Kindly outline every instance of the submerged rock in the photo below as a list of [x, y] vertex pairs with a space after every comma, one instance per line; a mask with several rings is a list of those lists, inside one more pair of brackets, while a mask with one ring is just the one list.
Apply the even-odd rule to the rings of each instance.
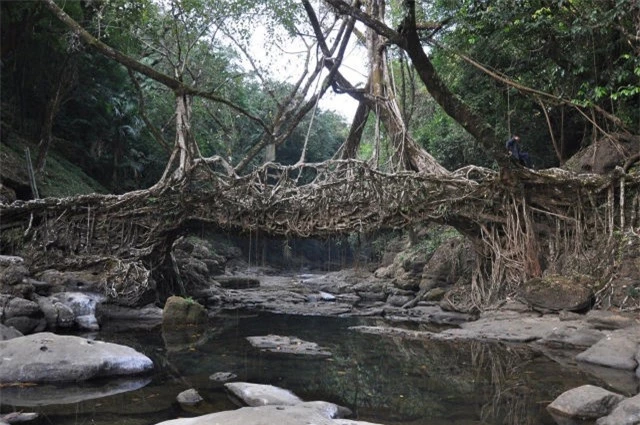
[[324, 348], [319, 346], [317, 343], [305, 341], [295, 337], [272, 335], [265, 336], [260, 336], [246, 337], [252, 346], [265, 351], [282, 354], [290, 354], [323, 357], [330, 357], [332, 354]]
[[593, 385], [583, 385], [583, 386], [569, 390], [563, 393], [547, 406], [548, 411], [556, 414], [583, 419], [593, 419], [608, 415], [617, 404], [626, 397]]
[[0, 416], [0, 424], [6, 423], [7, 424], [19, 423], [28, 422], [37, 419], [40, 415], [37, 413], [31, 413], [13, 412]]
[[137, 390], [144, 387], [151, 382], [151, 377], [114, 377], [105, 382], [101, 380], [84, 382], [80, 385], [76, 383], [62, 384], [58, 383], [21, 386], [9, 386], [2, 389], [2, 404], [17, 407], [30, 407], [54, 405], [73, 405], [84, 401], [102, 398]]
[[224, 382], [229, 381], [236, 378], [238, 376], [237, 375], [231, 372], [217, 372], [209, 376], [209, 379], [216, 382]]
[[203, 399], [200, 395], [194, 388], [183, 391], [175, 399], [182, 405], [192, 406], [197, 404], [203, 401]]
[[77, 381], [106, 376], [135, 374], [150, 371], [153, 367], [153, 363], [149, 358], [129, 347], [98, 341], [93, 341], [73, 336], [61, 336], [50, 333], [40, 333], [0, 342], [0, 382], [38, 382]]

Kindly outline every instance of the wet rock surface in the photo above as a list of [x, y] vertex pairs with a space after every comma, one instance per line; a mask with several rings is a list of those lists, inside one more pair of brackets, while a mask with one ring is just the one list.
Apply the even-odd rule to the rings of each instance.
[[332, 353], [315, 343], [302, 340], [296, 337], [273, 335], [267, 335], [265, 336], [260, 336], [246, 337], [252, 346], [261, 350], [273, 353], [281, 354], [300, 355], [318, 357], [330, 357]]
[[143, 377], [116, 377], [103, 380], [87, 381], [81, 384], [75, 383], [62, 384], [58, 383], [52, 384], [43, 383], [33, 386], [9, 386], [2, 389], [2, 401], [6, 404], [19, 407], [26, 407], [45, 406], [54, 404], [59, 405], [71, 405], [89, 400], [97, 399], [140, 389], [144, 387], [151, 382], [151, 378], [142, 376]]

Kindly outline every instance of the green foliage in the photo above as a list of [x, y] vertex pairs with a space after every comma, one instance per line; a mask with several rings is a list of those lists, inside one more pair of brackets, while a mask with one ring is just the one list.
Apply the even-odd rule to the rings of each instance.
[[[452, 90], [461, 96], [497, 130], [496, 139], [507, 140], [510, 132], [521, 135], [537, 166], [556, 165], [558, 160], [550, 142], [549, 129], [540, 105], [534, 98], [519, 95], [514, 89], [510, 91], [451, 54], [450, 50], [464, 53], [490, 69], [496, 70], [520, 84], [553, 94], [586, 106], [596, 105], [615, 114], [631, 129], [638, 128], [639, 79], [635, 73], [640, 63], [638, 43], [630, 36], [635, 30], [632, 16], [640, 14], [640, 6], [633, 0], [606, 2], [595, 0], [514, 2], [509, 0], [482, 2], [471, 0], [441, 0], [424, 9], [432, 19], [452, 19], [450, 27], [438, 34], [437, 40], [445, 49], [433, 48], [433, 62]], [[556, 138], [563, 140], [562, 155], [564, 160], [579, 148], [585, 138], [591, 134], [590, 124], [576, 111], [565, 107], [548, 104], [547, 109]], [[611, 130], [611, 125], [598, 118], [598, 125]]]

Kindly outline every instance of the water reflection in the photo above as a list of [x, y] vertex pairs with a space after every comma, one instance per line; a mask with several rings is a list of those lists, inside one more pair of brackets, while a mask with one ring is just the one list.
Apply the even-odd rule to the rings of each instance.
[[85, 382], [70, 384], [45, 384], [30, 386], [14, 386], [2, 388], [0, 392], [0, 405], [9, 405], [19, 407], [27, 407], [68, 404], [72, 404], [94, 399], [102, 398], [126, 392], [138, 390], [151, 382], [151, 377], [117, 378], [105, 380], [93, 380]]
[[[363, 334], [347, 329], [351, 326], [372, 323], [357, 319], [265, 315], [249, 316], [230, 315], [216, 319], [207, 330], [190, 337], [152, 333], [100, 335], [104, 339], [132, 346], [151, 357], [158, 369], [151, 383], [140, 390], [76, 404], [74, 414], [83, 418], [79, 423], [114, 423], [114, 415], [120, 415], [119, 424], [128, 421], [150, 424], [190, 413], [182, 411], [175, 401], [176, 394], [188, 388], [195, 388], [206, 401], [206, 412], [195, 412], [191, 414], [233, 409], [221, 383], [208, 378], [216, 372], [231, 372], [238, 376], [237, 380], [275, 385], [291, 390], [303, 399], [331, 401], [351, 408], [361, 420], [386, 424], [437, 425], [488, 424], [523, 425], [556, 424], [544, 409], [548, 403], [565, 390], [588, 383], [598, 384], [595, 379], [573, 367], [562, 367], [525, 347], [473, 342], [456, 343], [425, 340], [405, 340], [401, 338]], [[333, 354], [327, 359], [285, 356], [263, 352], [252, 347], [244, 337], [269, 334], [293, 336], [327, 347]], [[59, 404], [39, 408], [47, 417], [47, 423], [65, 423], [71, 412]]]

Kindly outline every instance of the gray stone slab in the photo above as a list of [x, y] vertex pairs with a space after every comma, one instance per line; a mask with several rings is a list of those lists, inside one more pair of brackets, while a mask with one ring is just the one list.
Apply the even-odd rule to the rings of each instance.
[[638, 348], [638, 343], [624, 334], [614, 332], [601, 340], [586, 350], [576, 356], [576, 360], [613, 368], [627, 370], [635, 370], [638, 364], [635, 358]]
[[215, 424], [234, 425], [300, 425], [304, 424], [323, 425], [378, 425], [373, 423], [358, 421], [353, 421], [342, 419], [332, 419], [327, 417], [313, 406], [305, 405], [299, 405], [295, 406], [274, 406], [246, 407], [231, 411], [220, 412], [193, 418], [183, 418], [162, 422], [156, 425], [211, 425]]
[[76, 381], [106, 376], [135, 374], [148, 371], [153, 368], [153, 363], [149, 358], [129, 347], [116, 344], [90, 340], [74, 336], [62, 336], [49, 333], [39, 333], [0, 342], [0, 382], [39, 382]]

